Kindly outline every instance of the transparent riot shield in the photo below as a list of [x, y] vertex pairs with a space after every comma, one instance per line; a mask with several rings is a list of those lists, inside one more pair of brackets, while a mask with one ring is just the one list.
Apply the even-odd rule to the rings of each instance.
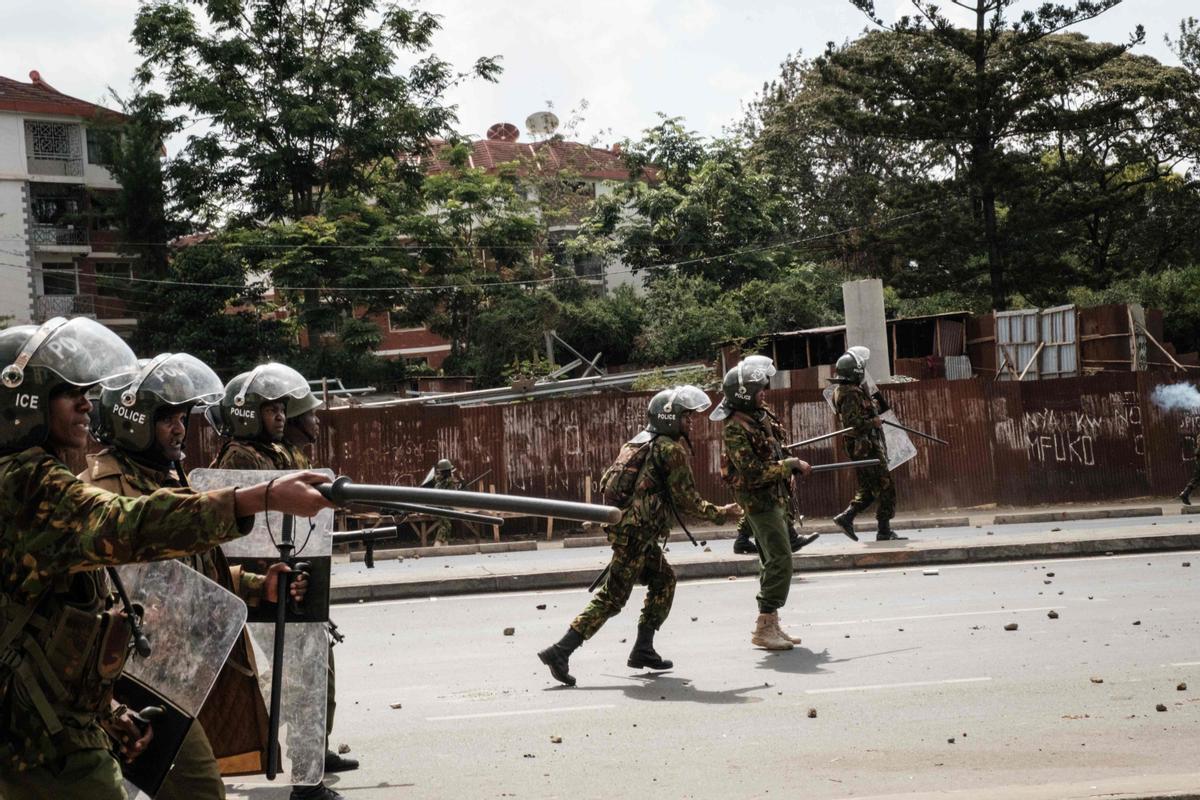
[[[259, 671], [259, 686], [268, 709], [274, 680], [281, 675], [282, 696], [280, 707], [279, 745], [281, 773], [272, 783], [261, 773], [237, 777], [238, 782], [310, 785], [320, 782], [324, 772], [327, 671], [329, 650], [328, 627], [330, 563], [332, 554], [333, 509], [325, 509], [312, 519], [296, 518], [290, 524], [294, 548], [292, 560], [309, 574], [309, 585], [304, 603], [299, 608], [290, 603], [287, 609], [282, 666], [272, 663], [276, 633], [275, 606], [264, 602], [250, 612], [247, 626]], [[230, 563], [260, 574], [279, 559], [278, 547], [285, 530], [284, 514], [274, 512], [257, 514], [251, 533], [221, 547]], [[246, 486], [286, 475], [290, 472], [198, 469], [189, 473], [189, 482], [195, 491], [206, 491], [229, 486]], [[331, 481], [335, 475], [328, 470], [316, 470], [328, 475]]]
[[118, 701], [137, 711], [153, 705], [163, 712], [152, 720], [154, 737], [149, 748], [133, 764], [122, 764], [130, 798], [138, 795], [139, 790], [152, 797], [158, 791], [189, 728], [199, 712], [246, 621], [246, 607], [242, 600], [181, 562], [173, 560], [119, 567], [118, 572], [132, 602], [144, 608], [143, 627], [152, 649], [148, 657], [130, 656], [115, 692]]
[[[881, 428], [885, 438], [888, 455], [888, 471], [894, 471], [899, 467], [916, 456], [917, 451], [907, 432], [889, 425], [885, 425]], [[873, 396], [879, 391], [877, 385], [868, 373], [863, 381], [868, 393]], [[836, 412], [833, 401], [834, 386], [830, 386], [823, 390], [823, 395], [830, 408]], [[888, 410], [879, 416], [886, 421], [899, 422], [894, 411]]]

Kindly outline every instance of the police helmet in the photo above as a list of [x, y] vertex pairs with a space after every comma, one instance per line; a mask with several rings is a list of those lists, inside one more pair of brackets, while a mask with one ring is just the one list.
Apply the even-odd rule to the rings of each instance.
[[240, 439], [256, 439], [263, 433], [260, 408], [265, 403], [283, 401], [288, 407], [287, 414], [291, 416], [291, 404], [312, 395], [307, 381], [299, 372], [285, 365], [273, 362], [256, 366], [253, 370], [234, 376], [225, 387], [224, 396], [220, 402], [218, 412], [206, 413], [206, 417], [222, 435]]
[[30, 325], [16, 326], [0, 331], [0, 364], [6, 364], [0, 372], [0, 450], [24, 449], [45, 444], [48, 433], [50, 396], [62, 386], [89, 387], [98, 384], [105, 388], [127, 384], [131, 375], [136, 371], [136, 357], [126, 342], [109, 329], [92, 319], [83, 317], [71, 319], [56, 317], [39, 326]]
[[701, 389], [692, 385], [678, 385], [671, 388], [662, 390], [653, 396], [649, 402], [647, 410], [648, 423], [645, 429], [653, 433], [677, 437], [682, 433], [682, 414], [689, 412], [702, 412], [710, 407], [711, 401]]
[[133, 452], [141, 452], [151, 449], [155, 444], [154, 426], [161, 409], [174, 409], [188, 411], [197, 403], [210, 404], [220, 400], [223, 392], [222, 383], [214, 371], [198, 359], [186, 353], [164, 353], [151, 360], [138, 360], [138, 373], [128, 385], [120, 388], [107, 388], [102, 391], [99, 404], [93, 412], [93, 435], [100, 441]]
[[834, 382], [853, 384], [858, 384], [862, 382], [865, 376], [865, 365], [870, 356], [870, 350], [863, 346], [856, 346], [851, 348], [836, 361]]
[[721, 386], [725, 397], [709, 417], [713, 420], [724, 420], [736, 411], [752, 411], [756, 408], [754, 396], [757, 391], [769, 387], [770, 378], [777, 373], [772, 360], [768, 356], [754, 355], [744, 359], [726, 373]]
[[453, 472], [455, 468], [450, 460], [442, 458], [435, 464], [435, 470], [440, 473], [446, 473]]

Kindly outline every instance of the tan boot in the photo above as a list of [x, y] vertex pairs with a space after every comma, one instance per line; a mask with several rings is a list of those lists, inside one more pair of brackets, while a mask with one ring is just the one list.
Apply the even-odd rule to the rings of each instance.
[[779, 636], [789, 641], [794, 645], [801, 644], [801, 639], [798, 637], [791, 637], [782, 627], [778, 612], [773, 615], [774, 619], [775, 629]]
[[794, 644], [778, 630], [777, 613], [765, 614], [760, 613], [756, 622], [756, 627], [751, 640], [753, 645], [769, 650], [791, 650]]

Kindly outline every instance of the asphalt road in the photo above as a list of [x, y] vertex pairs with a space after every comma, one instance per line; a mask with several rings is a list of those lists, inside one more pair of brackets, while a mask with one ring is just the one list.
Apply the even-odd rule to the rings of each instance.
[[[931, 796], [1015, 798], [1097, 796], [1108, 788], [1200, 790], [1200, 582], [1200, 553], [1169, 553], [1074, 560], [947, 566], [928, 576], [920, 569], [821, 574], [796, 580], [782, 621], [804, 644], [775, 655], [751, 647], [756, 581], [744, 579], [681, 584], [658, 646], [677, 668], [659, 676], [625, 667], [642, 593], [571, 660], [578, 687], [559, 687], [534, 653], [559, 637], [588, 596], [583, 590], [410, 600], [336, 607], [335, 616], [348, 638], [338, 649], [338, 710], [333, 742], [349, 744], [363, 769], [331, 777], [330, 784], [350, 798], [689, 798]], [[255, 789], [231, 797], [283, 798], [287, 791]]]

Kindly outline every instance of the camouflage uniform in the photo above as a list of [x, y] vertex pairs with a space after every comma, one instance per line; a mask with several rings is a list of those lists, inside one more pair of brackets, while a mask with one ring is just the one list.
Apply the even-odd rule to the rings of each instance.
[[[234, 488], [203, 494], [162, 490], [138, 499], [120, 497], [79, 481], [59, 459], [40, 446], [0, 457], [0, 635], [8, 651], [0, 669], [0, 730], [5, 731], [0, 750], [0, 795], [9, 800], [31, 797], [125, 798], [119, 767], [110, 750], [111, 742], [99, 723], [110, 715], [112, 691], [128, 650], [128, 628], [121, 615], [106, 612], [113, 598], [102, 567], [172, 558], [203, 551], [245, 534], [253, 520], [234, 518]], [[109, 647], [101, 648], [96, 624], [106, 618]]]
[[311, 469], [311, 462], [304, 450], [301, 446], [285, 440], [277, 446], [282, 449], [289, 464], [289, 469], [302, 470], [306, 470]]
[[[719, 523], [725, 519], [719, 507], [703, 499], [697, 492], [689, 463], [690, 453], [683, 443], [666, 436], [658, 436], [652, 442], [631, 499], [620, 521], [606, 529], [613, 550], [608, 577], [586, 608], [575, 618], [570, 627], [585, 639], [591, 638], [608, 619], [620, 612], [628, 600], [635, 582], [647, 585], [647, 595], [638, 624], [658, 630], [667, 618], [672, 604], [676, 580], [660, 546], [660, 541], [666, 538], [675, 519], [670, 507], [672, 502], [680, 515], [696, 517]], [[632, 443], [626, 443], [625, 448], [638, 447]]]
[[[206, 702], [181, 745], [173, 766], [156, 796], [156, 800], [191, 800], [195, 798], [225, 798], [225, 791], [220, 763], [228, 764], [231, 772], [245, 772], [237, 764], [256, 758], [265, 763], [265, 753], [260, 744], [251, 748], [246, 746], [248, 732], [252, 740], [265, 742], [267, 723], [266, 709], [257, 686], [257, 672], [249, 636], [244, 630], [221, 671]], [[98, 454], [88, 456], [88, 468], [77, 477], [104, 490], [128, 497], [140, 497], [164, 488], [180, 490], [187, 488], [177, 475], [168, 470], [157, 469], [135, 459], [122, 449], [110, 446]], [[237, 595], [250, 605], [256, 605], [265, 598], [265, 576], [229, 566], [220, 547], [209, 551], [180, 558], [183, 563]], [[210, 729], [216, 732], [212, 741], [208, 734]], [[218, 743], [214, 752], [213, 740]]]
[[734, 412], [726, 419], [723, 433], [724, 455], [724, 471], [733, 491], [735, 500], [745, 510], [745, 518], [752, 529], [759, 549], [760, 569], [760, 590], [757, 597], [760, 613], [771, 614], [784, 606], [789, 592], [792, 574], [792, 555], [787, 526], [791, 472], [781, 461], [786, 456], [781, 448], [786, 439], [782, 426], [764, 411], [755, 417], [741, 411]]
[[[452, 526], [451, 520], [443, 517], [437, 519], [434, 525], [435, 537], [435, 544], [448, 544]], [[465, 482], [452, 474], [448, 478], [437, 477], [432, 484], [432, 489], [461, 490]]]
[[294, 469], [291, 458], [282, 443], [268, 443], [255, 440], [231, 439], [224, 444], [212, 464], [212, 469], [239, 470], [287, 470]]
[[873, 459], [880, 461], [880, 465], [857, 469], [858, 490], [850, 504], [858, 513], [877, 501], [876, 518], [882, 522], [890, 521], [895, 513], [896, 492], [892, 476], [886, 465], [888, 458], [886, 442], [883, 432], [872, 423], [879, 413], [875, 402], [861, 385], [843, 383], [835, 386], [833, 400], [838, 419], [838, 426], [854, 428], [843, 439], [850, 459], [859, 460]]

